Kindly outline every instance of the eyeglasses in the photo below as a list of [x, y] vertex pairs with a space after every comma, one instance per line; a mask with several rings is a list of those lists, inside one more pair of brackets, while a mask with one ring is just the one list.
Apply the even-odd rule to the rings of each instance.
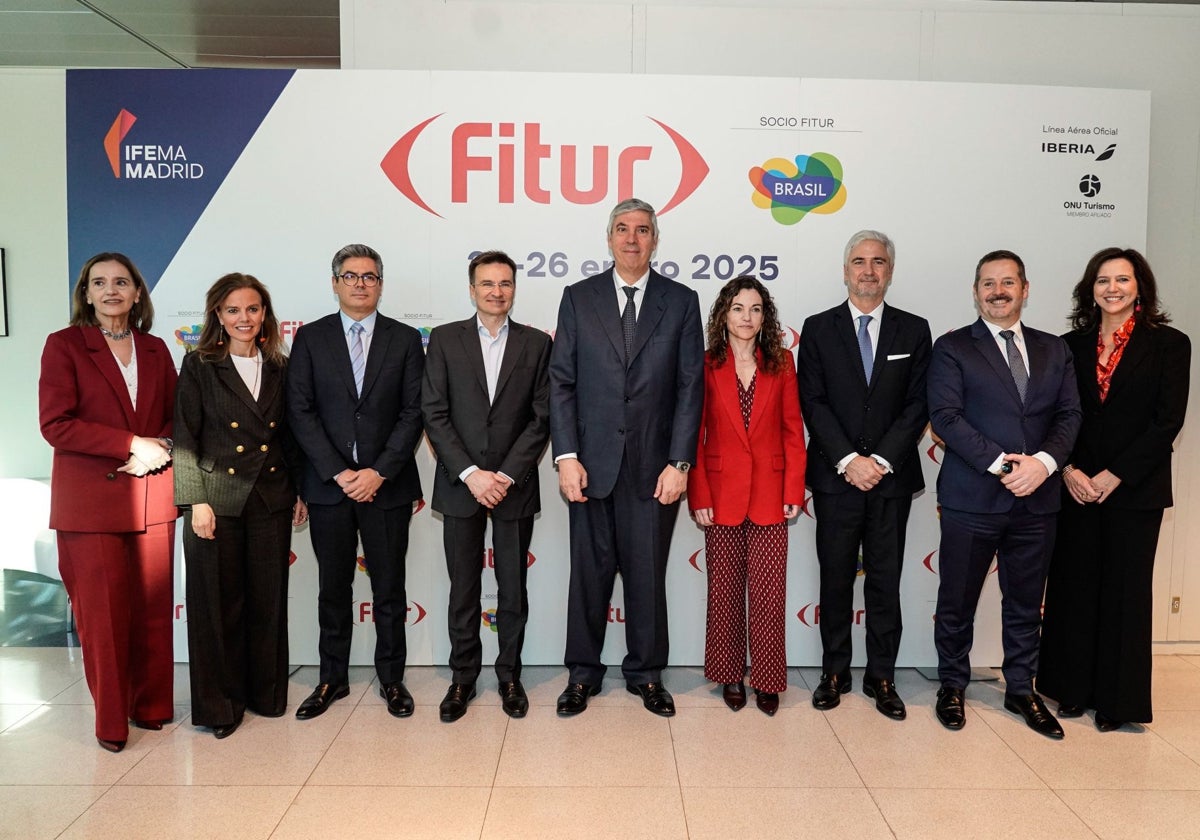
[[370, 287], [374, 287], [382, 280], [381, 276], [374, 273], [359, 274], [354, 272], [345, 272], [337, 276], [342, 282], [348, 286], [356, 286], [360, 280], [363, 286]]
[[502, 291], [512, 291], [515, 287], [515, 282], [506, 280], [498, 283], [488, 280], [483, 280], [473, 284], [478, 288], [488, 292], [498, 289]]

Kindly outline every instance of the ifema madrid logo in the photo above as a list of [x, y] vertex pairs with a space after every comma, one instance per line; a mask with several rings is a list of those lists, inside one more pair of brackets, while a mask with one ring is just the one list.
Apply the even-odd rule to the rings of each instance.
[[779, 224], [792, 225], [801, 221], [810, 212], [829, 214], [835, 213], [845, 205], [847, 193], [844, 185], [842, 165], [836, 157], [827, 153], [820, 152], [810, 155], [798, 155], [792, 160], [781, 158], [769, 159], [760, 166], [752, 167], [747, 176], [754, 187], [751, 200], [758, 208], [770, 210], [773, 218]]

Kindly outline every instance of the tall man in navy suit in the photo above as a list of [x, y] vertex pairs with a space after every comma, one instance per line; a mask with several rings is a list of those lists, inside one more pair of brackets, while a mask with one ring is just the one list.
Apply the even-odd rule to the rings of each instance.
[[1020, 315], [1029, 290], [1022, 259], [1010, 251], [992, 251], [979, 260], [973, 292], [980, 319], [937, 340], [928, 375], [928, 399], [933, 431], [945, 442], [945, 455], [937, 483], [941, 509], [940, 577], [934, 636], [941, 684], [934, 709], [945, 727], [958, 730], [965, 724], [964, 691], [969, 680], [975, 609], [994, 555], [997, 561], [1002, 598], [1003, 674], [1006, 682], [1005, 709], [1021, 715], [1031, 729], [1052, 738], [1063, 738], [1063, 730], [1032, 687], [1038, 660], [1041, 604], [1060, 502], [1060, 469], [1072, 450], [1082, 417], [1070, 350], [1061, 338], [1022, 325]]
[[381, 693], [391, 714], [400, 718], [413, 714], [413, 699], [403, 683], [406, 655], [405, 622], [406, 618], [405, 559], [413, 504], [422, 494], [413, 452], [421, 435], [421, 388], [424, 358], [419, 331], [377, 312], [383, 287], [383, 266], [379, 253], [364, 244], [344, 246], [332, 259], [332, 289], [341, 311], [304, 325], [295, 336], [288, 373], [288, 412], [293, 433], [308, 458], [300, 492], [309, 506], [312, 542], [319, 569], [320, 682], [295, 715], [302, 720], [322, 714], [332, 702], [349, 694], [348, 670], [353, 623], [353, 585], [360, 536], [372, 590], [372, 610], [376, 635], [375, 662]]
[[569, 503], [571, 561], [565, 663], [569, 670], [568, 685], [558, 699], [557, 713], [566, 717], [585, 711], [589, 697], [599, 693], [605, 669], [601, 659], [615, 574], [622, 574], [627, 652], [621, 667], [628, 691], [640, 695], [647, 710], [663, 716], [673, 716], [676, 707], [660, 676], [669, 654], [665, 580], [667, 559], [679, 502], [695, 452], [703, 404], [703, 337], [697, 293], [649, 268], [659, 240], [654, 208], [639, 199], [626, 199], [612, 209], [607, 231], [614, 267], [564, 289], [550, 365], [552, 446], [562, 491]]
[[899, 588], [907, 525], [913, 495], [924, 488], [917, 443], [927, 424], [926, 377], [932, 345], [927, 320], [883, 303], [892, 278], [895, 250], [892, 241], [880, 231], [862, 230], [850, 237], [844, 252], [844, 278], [849, 300], [805, 321], [800, 341], [798, 375], [802, 410], [810, 434], [806, 482], [812, 490], [816, 519], [816, 545], [820, 571], [820, 627], [823, 651], [821, 680], [811, 699], [815, 708], [832, 709], [851, 688], [851, 627], [854, 589], [860, 545], [862, 552], [867, 630], [864, 692], [875, 699], [878, 711], [893, 719], [904, 719], [907, 710], [895, 687], [894, 672], [902, 628]]
[[437, 456], [432, 505], [443, 517], [443, 536], [450, 587], [448, 620], [452, 682], [438, 710], [444, 723], [464, 716], [482, 666], [481, 623], [481, 578], [485, 531], [490, 514], [497, 599], [498, 652], [495, 667], [504, 711], [513, 718], [524, 717], [529, 703], [521, 681], [521, 652], [528, 615], [527, 560], [535, 515], [540, 509], [538, 462], [549, 437], [549, 364], [551, 340], [543, 331], [516, 323], [509, 316], [516, 292], [515, 263], [504, 252], [488, 251], [477, 255], [468, 266], [469, 292], [477, 312], [472, 318], [435, 327], [430, 336], [422, 393], [422, 409], [426, 430]]

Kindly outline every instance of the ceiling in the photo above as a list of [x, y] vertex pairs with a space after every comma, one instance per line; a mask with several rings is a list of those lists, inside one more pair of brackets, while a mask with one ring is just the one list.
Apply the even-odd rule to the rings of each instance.
[[[339, 68], [340, 62], [339, 0], [0, 0], [0, 66], [170, 68], [174, 67]], [[1200, 0], [1123, 0], [1127, 2], [1196, 3]], [[1122, 0], [1082, 0], [1086, 2], [1118, 2]]]
[[340, 66], [339, 0], [0, 0], [0, 66], [173, 68], [178, 67], [336, 68]]

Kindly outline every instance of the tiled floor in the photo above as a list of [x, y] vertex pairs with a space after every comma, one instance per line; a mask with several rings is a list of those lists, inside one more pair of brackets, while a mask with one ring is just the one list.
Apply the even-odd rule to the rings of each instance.
[[[905, 723], [886, 720], [860, 692], [847, 695], [838, 709], [821, 714], [808, 702], [817, 671], [794, 669], [778, 716], [769, 719], [751, 706], [734, 715], [696, 668], [672, 668], [666, 678], [680, 711], [672, 720], [653, 717], [613, 678], [581, 717], [557, 719], [553, 703], [566, 678], [560, 668], [528, 668], [524, 679], [533, 703], [528, 718], [512, 721], [503, 714], [490, 677], [464, 719], [448, 726], [437, 719], [437, 706], [447, 682], [445, 668], [412, 668], [407, 679], [418, 709], [408, 721], [390, 718], [366, 668], [355, 670], [351, 696], [314, 721], [249, 717], [234, 736], [222, 742], [190, 726], [186, 666], [177, 666], [177, 722], [161, 732], [132, 731], [129, 747], [117, 756], [101, 751], [94, 742], [92, 709], [75, 648], [0, 648], [0, 838], [346, 838], [530, 838], [584, 835], [600, 838], [854, 837], [859, 838], [1200, 838], [1200, 656], [1159, 656], [1155, 663], [1156, 723], [1108, 734], [1096, 732], [1089, 717], [1065, 721], [1066, 741], [1053, 742], [1036, 735], [1002, 708], [1002, 683], [974, 683], [968, 691], [968, 726], [957, 734], [941, 728], [932, 714], [934, 685], [912, 671], [900, 672], [897, 683], [911, 713]], [[292, 677], [292, 708], [315, 682], [315, 669], [303, 668]]]

